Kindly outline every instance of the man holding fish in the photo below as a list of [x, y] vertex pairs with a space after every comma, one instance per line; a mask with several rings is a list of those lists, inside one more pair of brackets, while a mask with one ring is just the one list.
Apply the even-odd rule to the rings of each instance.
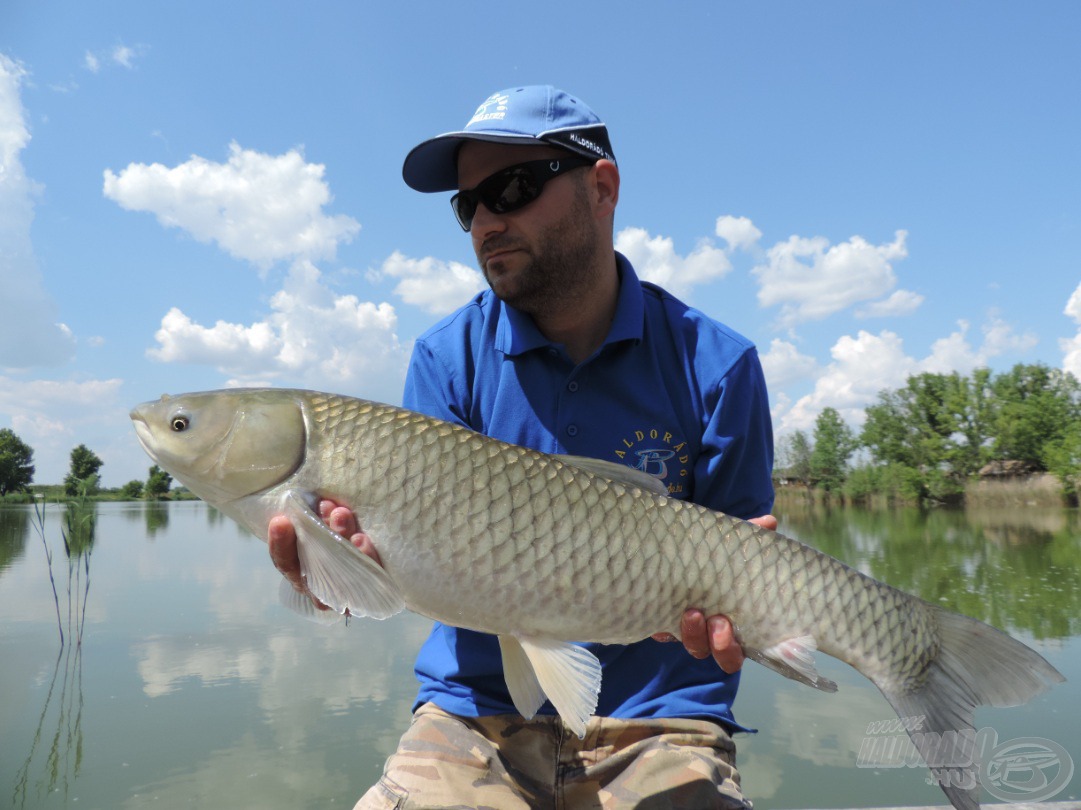
[[[628, 260], [614, 250], [614, 216], [621, 180], [605, 124], [580, 100], [546, 85], [495, 92], [462, 129], [425, 141], [409, 152], [402, 170], [406, 183], [422, 192], [457, 191], [450, 200], [458, 223], [469, 233], [489, 289], [421, 336], [414, 348], [405, 387], [404, 407], [543, 452], [590, 457], [635, 467], [661, 480], [669, 494], [772, 528], [772, 437], [765, 383], [753, 344], [636, 275]], [[547, 703], [531, 721], [520, 717], [507, 690], [496, 637], [436, 623], [415, 665], [420, 687], [414, 719], [379, 781], [356, 807], [630, 807], [648, 799], [649, 807], [749, 807], [741, 793], [730, 732], [743, 729], [731, 714], [744, 655], [726, 618], [688, 609], [680, 626], [686, 653], [659, 636], [629, 645], [588, 645], [603, 664], [603, 685], [596, 713], [579, 740]], [[293, 524], [282, 515], [270, 524], [270, 552], [275, 564], [298, 590], [304, 591]], [[378, 538], [363, 533], [347, 504], [322, 501], [319, 513], [328, 525], [378, 562]]]

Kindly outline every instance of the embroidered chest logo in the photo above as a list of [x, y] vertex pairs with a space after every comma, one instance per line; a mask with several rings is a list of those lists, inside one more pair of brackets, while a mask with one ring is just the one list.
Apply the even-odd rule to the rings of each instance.
[[615, 456], [623, 463], [665, 482], [670, 495], [678, 496], [687, 494], [690, 480], [691, 457], [686, 441], [679, 440], [670, 432], [655, 428], [646, 430], [637, 430], [621, 440], [621, 445], [614, 450]]

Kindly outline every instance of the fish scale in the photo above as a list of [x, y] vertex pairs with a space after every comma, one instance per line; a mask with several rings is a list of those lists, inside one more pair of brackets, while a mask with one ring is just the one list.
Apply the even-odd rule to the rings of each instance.
[[[913, 742], [932, 768], [967, 768], [973, 778], [939, 781], [955, 808], [978, 808], [977, 770], [964, 746], [976, 705], [1010, 706], [1025, 702], [1064, 678], [1035, 651], [986, 624], [942, 609], [881, 583], [798, 541], [700, 506], [666, 497], [646, 474], [604, 462], [553, 456], [494, 440], [470, 430], [391, 406], [329, 394], [281, 389], [241, 389], [165, 397], [132, 410], [139, 441], [158, 464], [198, 495], [264, 538], [270, 518], [283, 513], [293, 520], [303, 570], [312, 593], [339, 612], [383, 618], [405, 607], [437, 620], [498, 636], [510, 695], [519, 711], [531, 717], [547, 696], [571, 729], [582, 735], [601, 688], [602, 669], [591, 652], [572, 642], [631, 643], [661, 631], [677, 634], [685, 608], [730, 616], [747, 657], [803, 683], [831, 692], [837, 686], [818, 674], [811, 655], [816, 649], [849, 663], [876, 684], [902, 718], [921, 718]], [[313, 510], [321, 497], [349, 505], [378, 548], [382, 567], [326, 528]], [[297, 609], [314, 612], [306, 600]]]

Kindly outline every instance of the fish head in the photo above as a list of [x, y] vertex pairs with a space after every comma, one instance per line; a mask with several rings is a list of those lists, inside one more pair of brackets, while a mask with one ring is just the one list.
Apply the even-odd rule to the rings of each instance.
[[213, 504], [222, 504], [263, 491], [289, 478], [303, 463], [306, 447], [306, 430], [302, 402], [286, 389], [231, 389], [169, 396], [137, 406], [130, 413], [141, 446], [155, 462], [199, 497]]

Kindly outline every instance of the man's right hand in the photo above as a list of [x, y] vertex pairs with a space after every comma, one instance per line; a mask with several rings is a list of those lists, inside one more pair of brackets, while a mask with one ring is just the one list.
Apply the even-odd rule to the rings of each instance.
[[[278, 515], [271, 519], [268, 530], [268, 545], [271, 558], [275, 566], [297, 591], [309, 596], [317, 608], [324, 610], [330, 609], [309, 592], [302, 573], [297, 548], [297, 537], [291, 521], [286, 515]], [[352, 542], [354, 546], [381, 565], [380, 557], [370, 537], [361, 530], [352, 511], [328, 499], [319, 502], [319, 513], [324, 522], [334, 531]]]

